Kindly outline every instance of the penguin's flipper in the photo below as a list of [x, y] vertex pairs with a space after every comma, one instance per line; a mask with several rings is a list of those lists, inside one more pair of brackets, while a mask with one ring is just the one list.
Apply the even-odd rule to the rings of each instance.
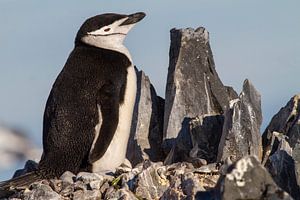
[[93, 149], [89, 156], [89, 160], [91, 164], [92, 163], [98, 160], [103, 156], [112, 140], [113, 137], [117, 128], [119, 120], [119, 104], [120, 100], [119, 97], [120, 91], [120, 87], [117, 86], [112, 83], [109, 83], [104, 85], [99, 92], [98, 101], [99, 105], [100, 103], [102, 118], [102, 123], [98, 137], [96, 141]]

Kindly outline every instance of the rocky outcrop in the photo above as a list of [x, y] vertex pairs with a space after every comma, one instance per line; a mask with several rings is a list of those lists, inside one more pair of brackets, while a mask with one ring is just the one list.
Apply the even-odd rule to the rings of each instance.
[[300, 103], [299, 98], [300, 100], [300, 94], [293, 97], [287, 104], [285, 107], [281, 108], [279, 112], [274, 116], [264, 132], [262, 137], [262, 141], [264, 149], [264, 159], [266, 159], [276, 151], [278, 147], [279, 141], [275, 135], [274, 137], [274, 133], [280, 133], [281, 135], [286, 137], [286, 139], [291, 147], [294, 148], [296, 143], [300, 140]]
[[256, 156], [260, 160], [262, 156], [262, 150], [260, 128], [262, 121], [261, 102], [261, 98], [259, 93], [249, 81], [245, 80], [243, 85], [243, 89], [238, 99], [232, 100], [230, 103], [230, 109], [226, 112], [222, 136], [219, 146], [218, 157], [218, 161], [225, 161], [229, 156], [232, 161], [236, 161], [245, 156], [250, 155]]
[[136, 165], [146, 159], [150, 159], [152, 161], [160, 161], [164, 159], [162, 147], [163, 118], [164, 100], [156, 94], [155, 90], [150, 81], [143, 71], [139, 71], [138, 72], [136, 68], [137, 76], [137, 93], [133, 116], [132, 123], [131, 131], [129, 140], [126, 158], [130, 161], [132, 165]]
[[209, 42], [209, 34], [207, 30], [201, 27], [195, 30], [190, 28], [186, 29], [171, 29], [171, 35], [170, 58], [169, 65], [166, 92], [165, 110], [164, 117], [164, 147], [167, 153], [171, 149], [175, 142], [175, 138], [179, 135], [183, 124], [187, 119], [208, 114], [212, 115], [216, 115], [224, 113], [228, 107], [229, 100], [234, 96], [234, 92], [223, 85], [216, 71], [212, 53]]
[[256, 157], [250, 156], [245, 156], [234, 164], [228, 168], [227, 174], [220, 179], [217, 188], [217, 192], [219, 195], [220, 199], [226, 200], [239, 199], [292, 199], [289, 195], [277, 186], [270, 175], [264, 167], [259, 162]]
[[300, 199], [300, 186], [298, 180], [300, 179], [299, 172], [299, 155], [300, 153], [299, 144], [296, 144], [296, 147], [294, 151], [292, 149], [289, 145], [289, 143], [283, 138], [278, 138], [280, 141], [278, 147], [278, 148], [269, 158], [266, 164], [266, 168], [268, 169], [274, 180], [277, 184], [279, 186], [286, 191], [295, 199]]

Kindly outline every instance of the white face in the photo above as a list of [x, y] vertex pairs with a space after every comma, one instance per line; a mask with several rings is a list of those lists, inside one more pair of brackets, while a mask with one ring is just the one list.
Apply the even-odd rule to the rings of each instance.
[[85, 35], [82, 39], [83, 42], [88, 44], [94, 46], [102, 48], [114, 50], [118, 50], [123, 47], [123, 42], [127, 34], [130, 30], [135, 24], [124, 25], [120, 26], [120, 24], [121, 24], [129, 18], [127, 17], [122, 19], [121, 19], [109, 25], [103, 27], [97, 30], [90, 32], [89, 31], [86, 37]]

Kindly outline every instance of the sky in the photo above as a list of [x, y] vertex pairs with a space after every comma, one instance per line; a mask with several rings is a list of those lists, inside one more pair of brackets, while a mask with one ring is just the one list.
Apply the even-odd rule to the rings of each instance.
[[63, 0], [49, 0], [45, 1], [35, 0], [0, 0], [0, 123], [24, 130], [38, 146], [41, 146], [42, 136], [42, 120], [45, 104], [53, 83], [64, 65], [69, 54], [73, 48], [75, 35], [85, 19], [98, 14], [111, 12], [128, 14], [141, 11], [148, 15], [128, 34], [125, 43], [131, 54], [135, 65], [147, 74], [159, 95], [165, 97], [165, 86], [169, 61], [170, 28], [204, 27], [210, 32], [210, 42], [219, 76], [224, 84], [232, 86], [239, 94], [243, 82], [247, 77], [252, 82], [262, 96], [263, 128], [268, 124], [272, 116], [294, 95], [300, 92], [300, 1], [264, 0], [239, 1], [235, 0], [220, 1], [208, 0], [189, 0], [185, 1], [173, 0], [156, 1], [134, 0]]

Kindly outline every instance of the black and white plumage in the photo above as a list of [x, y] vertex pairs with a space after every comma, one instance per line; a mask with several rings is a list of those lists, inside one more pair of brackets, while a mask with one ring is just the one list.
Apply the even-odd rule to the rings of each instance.
[[62, 70], [56, 80], [49, 95], [44, 113], [43, 132], [43, 154], [39, 166], [39, 170], [16, 180], [12, 180], [1, 184], [2, 188], [6, 186], [23, 185], [29, 182], [24, 179], [31, 181], [42, 178], [50, 178], [57, 177], [67, 170], [76, 173], [82, 170], [98, 171], [107, 170], [112, 170], [124, 162], [136, 92], [136, 75], [129, 52], [123, 44], [126, 35], [133, 26], [144, 17], [145, 13], [136, 13], [131, 15], [107, 14], [99, 15], [86, 20], [78, 32], [75, 41], [75, 46]]

